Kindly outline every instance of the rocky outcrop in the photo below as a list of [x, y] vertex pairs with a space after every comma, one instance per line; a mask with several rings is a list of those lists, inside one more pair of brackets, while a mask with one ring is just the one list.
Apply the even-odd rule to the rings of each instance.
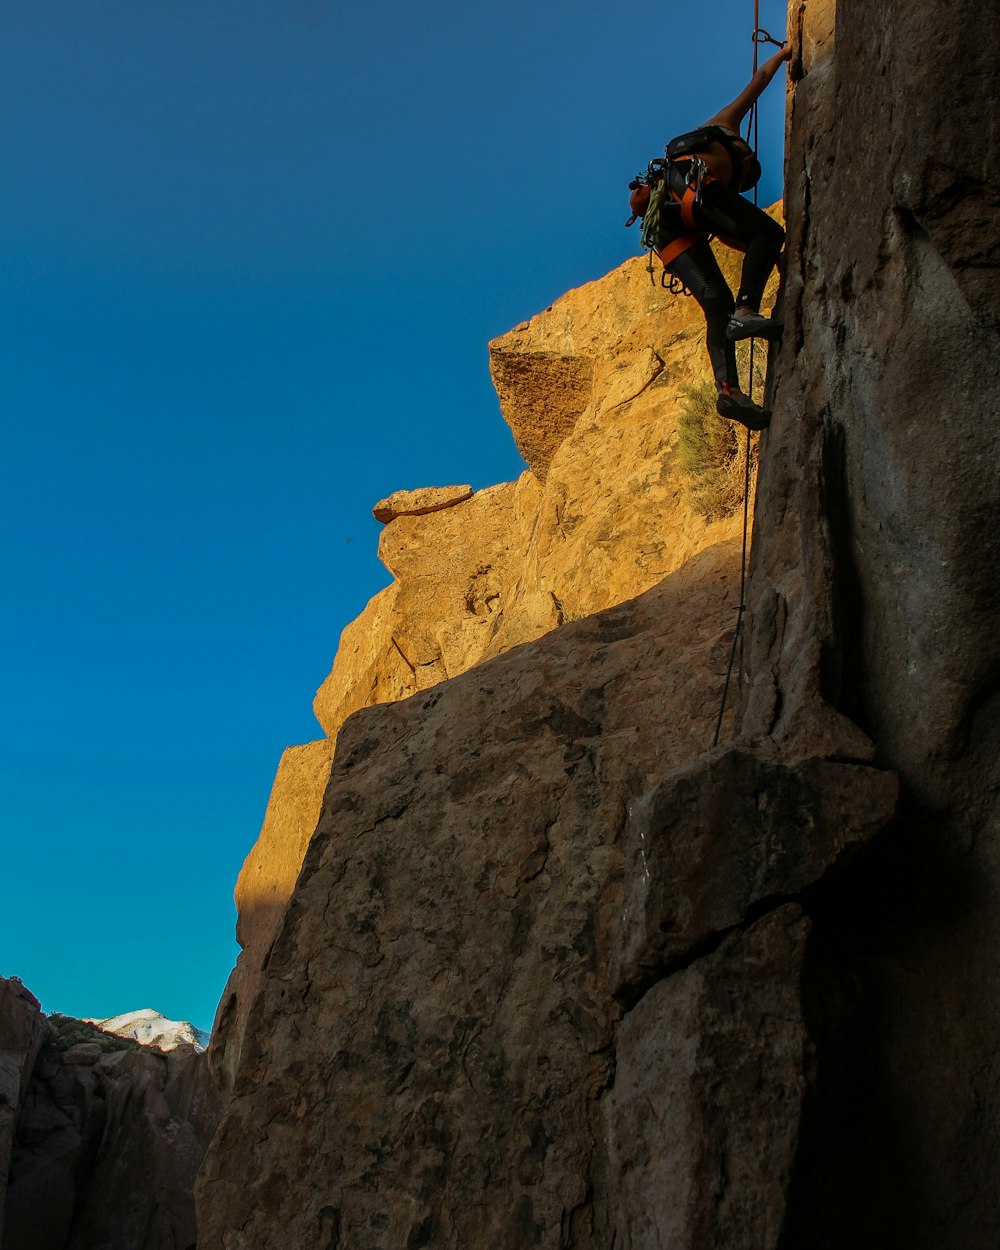
[[460, 486], [397, 491], [374, 505], [373, 512], [375, 519], [385, 524], [402, 516], [417, 516], [451, 507], [470, 498], [473, 492], [469, 485]]
[[608, 1144], [615, 1029], [621, 1011], [606, 982], [622, 904], [621, 837], [633, 797], [710, 742], [727, 658], [727, 617], [735, 587], [731, 542], [712, 547], [638, 599], [562, 628], [409, 700], [365, 710], [342, 727], [321, 817], [293, 897], [272, 946], [235, 1076], [234, 1091], [200, 1183], [199, 1246], [339, 1245], [357, 1247], [424, 1245], [607, 1245], [615, 1218]]
[[[90, 1024], [61, 1017], [52, 1025], [41, 1013], [37, 1002], [17, 981], [0, 981], [0, 1074], [4, 1081], [0, 1117], [0, 1144], [6, 1193], [1, 1192], [2, 1250], [191, 1250], [196, 1242], [193, 1182], [218, 1116], [218, 1100], [203, 1057], [194, 1046], [178, 1044], [168, 1054], [104, 1032]], [[19, 1093], [12, 1093], [11, 1072], [18, 1073]]]

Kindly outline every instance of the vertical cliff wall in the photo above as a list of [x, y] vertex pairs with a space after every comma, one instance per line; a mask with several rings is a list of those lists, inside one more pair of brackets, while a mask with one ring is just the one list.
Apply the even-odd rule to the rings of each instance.
[[951, 5], [809, 1], [791, 7], [792, 25], [803, 33], [789, 128], [787, 215], [791, 234], [785, 305], [788, 331], [776, 374], [774, 423], [763, 451], [753, 577], [746, 735], [775, 742], [788, 757], [826, 751], [850, 758], [865, 752], [851, 721], [876, 745], [876, 761], [900, 774], [903, 798], [893, 831], [818, 912], [809, 995], [819, 1072], [800, 1162], [789, 1245], [950, 1247], [990, 1245], [1000, 1206], [997, 1177], [1000, 844], [997, 839], [998, 517], [1000, 513], [1000, 341], [1000, 208], [996, 9], [962, 0]]
[[[964, 0], [946, 10], [897, 0], [793, 0], [788, 23], [797, 44], [788, 125], [786, 339], [773, 364], [774, 423], [763, 441], [740, 718], [726, 746], [707, 753], [726, 651], [716, 614], [731, 590], [732, 546], [714, 545], [669, 567], [636, 598], [528, 641], [400, 703], [360, 710], [341, 729], [321, 812], [290, 901], [260, 958], [241, 1045], [231, 1051], [232, 1094], [199, 1184], [199, 1246], [256, 1249], [294, 1244], [367, 1250], [427, 1246], [762, 1250], [989, 1246], [1000, 1214], [995, 1170], [998, 1099], [996, 746], [997, 596], [993, 589], [997, 445], [996, 146], [992, 15]], [[555, 318], [523, 353], [493, 359], [501, 395], [533, 365], [545, 383], [519, 434], [557, 522], [568, 515], [553, 486], [574, 442], [655, 426], [658, 347], [644, 333], [633, 354], [639, 409], [581, 403], [599, 371], [592, 354], [567, 350]]]

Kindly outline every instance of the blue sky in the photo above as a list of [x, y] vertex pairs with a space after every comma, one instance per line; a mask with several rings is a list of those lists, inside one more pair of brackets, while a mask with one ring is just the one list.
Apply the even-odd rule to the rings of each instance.
[[[0, 783], [4, 868], [0, 912], [0, 975], [19, 975], [49, 1010], [100, 1017], [148, 1006], [207, 1028], [235, 954], [232, 884], [258, 830], [281, 749], [320, 736], [309, 707], [345, 625], [389, 578], [377, 561], [373, 502], [398, 488], [469, 481], [476, 488], [517, 476], [522, 466], [489, 384], [486, 341], [636, 253], [637, 233], [624, 231], [628, 180], [672, 135], [697, 124], [736, 94], [751, 72], [753, 4], [745, 0], [690, 5], [530, 3], [261, 0], [9, 0], [0, 9], [2, 325], [3, 706]], [[779, 197], [783, 91], [780, 78], [765, 97], [761, 120], [762, 202]], [[785, 5], [762, 0], [761, 24], [781, 35]]]

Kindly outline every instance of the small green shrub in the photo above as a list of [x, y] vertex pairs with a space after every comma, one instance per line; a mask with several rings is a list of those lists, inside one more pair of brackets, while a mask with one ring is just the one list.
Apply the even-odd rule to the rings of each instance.
[[140, 1049], [139, 1043], [131, 1039], [122, 1038], [104, 1031], [92, 1023], [52, 1012], [47, 1018], [51, 1030], [50, 1039], [55, 1048], [61, 1052], [78, 1044], [96, 1042], [104, 1053]]
[[[680, 465], [688, 478], [688, 489], [693, 505], [712, 521], [732, 514], [742, 507], [745, 477], [746, 432], [743, 427], [719, 417], [716, 411], [716, 390], [712, 382], [685, 385], [678, 423]], [[752, 452], [751, 475], [755, 471], [756, 449]]]

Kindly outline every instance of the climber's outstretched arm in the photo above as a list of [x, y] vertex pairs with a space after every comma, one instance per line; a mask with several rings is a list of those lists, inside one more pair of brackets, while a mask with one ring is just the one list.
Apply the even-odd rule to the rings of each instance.
[[776, 74], [783, 63], [792, 57], [792, 46], [787, 42], [782, 48], [765, 62], [756, 72], [750, 82], [735, 100], [708, 120], [706, 124], [721, 125], [738, 132], [742, 119], [748, 114], [753, 105]]

